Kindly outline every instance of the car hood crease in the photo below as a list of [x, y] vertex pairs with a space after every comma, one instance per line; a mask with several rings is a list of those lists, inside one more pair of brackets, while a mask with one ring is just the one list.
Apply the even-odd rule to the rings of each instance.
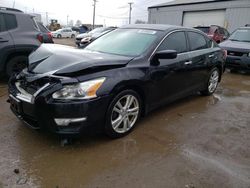
[[70, 74], [76, 72], [82, 71], [83, 70], [90, 69], [94, 70], [97, 67], [100, 71], [100, 67], [113, 68], [125, 66], [127, 63], [133, 59], [133, 57], [122, 56], [88, 51], [87, 50], [75, 49], [76, 48], [61, 45], [49, 44], [44, 44], [29, 56], [29, 62], [28, 71], [37, 74], [44, 74], [49, 72], [52, 74]]

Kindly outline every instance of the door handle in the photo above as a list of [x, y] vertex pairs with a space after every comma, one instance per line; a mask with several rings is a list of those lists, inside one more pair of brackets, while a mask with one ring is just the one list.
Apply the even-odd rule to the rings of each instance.
[[216, 55], [212, 54], [208, 56], [210, 57], [208, 58], [212, 58]]
[[187, 65], [190, 65], [194, 62], [190, 61], [188, 61], [183, 64]]

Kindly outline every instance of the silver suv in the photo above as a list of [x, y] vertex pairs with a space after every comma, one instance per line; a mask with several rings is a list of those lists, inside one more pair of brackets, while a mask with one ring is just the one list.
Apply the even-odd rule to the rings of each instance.
[[21, 70], [27, 66], [28, 60], [28, 55], [37, 48], [39, 47], [43, 39], [41, 33], [33, 16], [28, 14], [26, 14], [19, 10], [10, 8], [0, 7], [0, 75], [6, 75], [9, 77], [13, 72], [17, 72]]

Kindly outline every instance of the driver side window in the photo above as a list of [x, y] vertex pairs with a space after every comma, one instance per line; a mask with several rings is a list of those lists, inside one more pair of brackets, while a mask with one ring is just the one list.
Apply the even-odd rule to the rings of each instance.
[[171, 34], [165, 39], [159, 47], [157, 51], [168, 50], [176, 50], [178, 54], [179, 53], [187, 52], [187, 43], [185, 33], [180, 31]]

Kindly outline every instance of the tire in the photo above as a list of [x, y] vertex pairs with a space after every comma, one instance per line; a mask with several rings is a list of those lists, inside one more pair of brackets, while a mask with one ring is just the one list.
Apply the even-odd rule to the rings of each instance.
[[59, 34], [58, 33], [57, 38], [62, 38], [62, 36], [63, 35]]
[[[134, 91], [132, 90], [125, 90], [116, 95], [109, 105], [108, 110], [106, 114], [105, 133], [108, 136], [112, 138], [119, 138], [124, 136], [130, 133], [134, 128], [137, 122], [140, 118], [141, 113], [142, 109], [142, 104], [140, 96]], [[125, 104], [129, 104], [130, 103], [129, 107]]]
[[209, 76], [206, 86], [206, 89], [202, 91], [200, 91], [202, 95], [209, 96], [213, 94], [216, 90], [219, 82], [220, 74], [219, 69], [217, 68], [213, 68], [210, 73]]
[[72, 33], [71, 38], [75, 38], [75, 35], [73, 34]]
[[7, 77], [9, 77], [14, 73], [18, 73], [22, 71], [23, 69], [27, 67], [28, 63], [28, 57], [26, 56], [17, 56], [12, 58], [7, 62], [6, 66], [6, 70], [5, 70]]

